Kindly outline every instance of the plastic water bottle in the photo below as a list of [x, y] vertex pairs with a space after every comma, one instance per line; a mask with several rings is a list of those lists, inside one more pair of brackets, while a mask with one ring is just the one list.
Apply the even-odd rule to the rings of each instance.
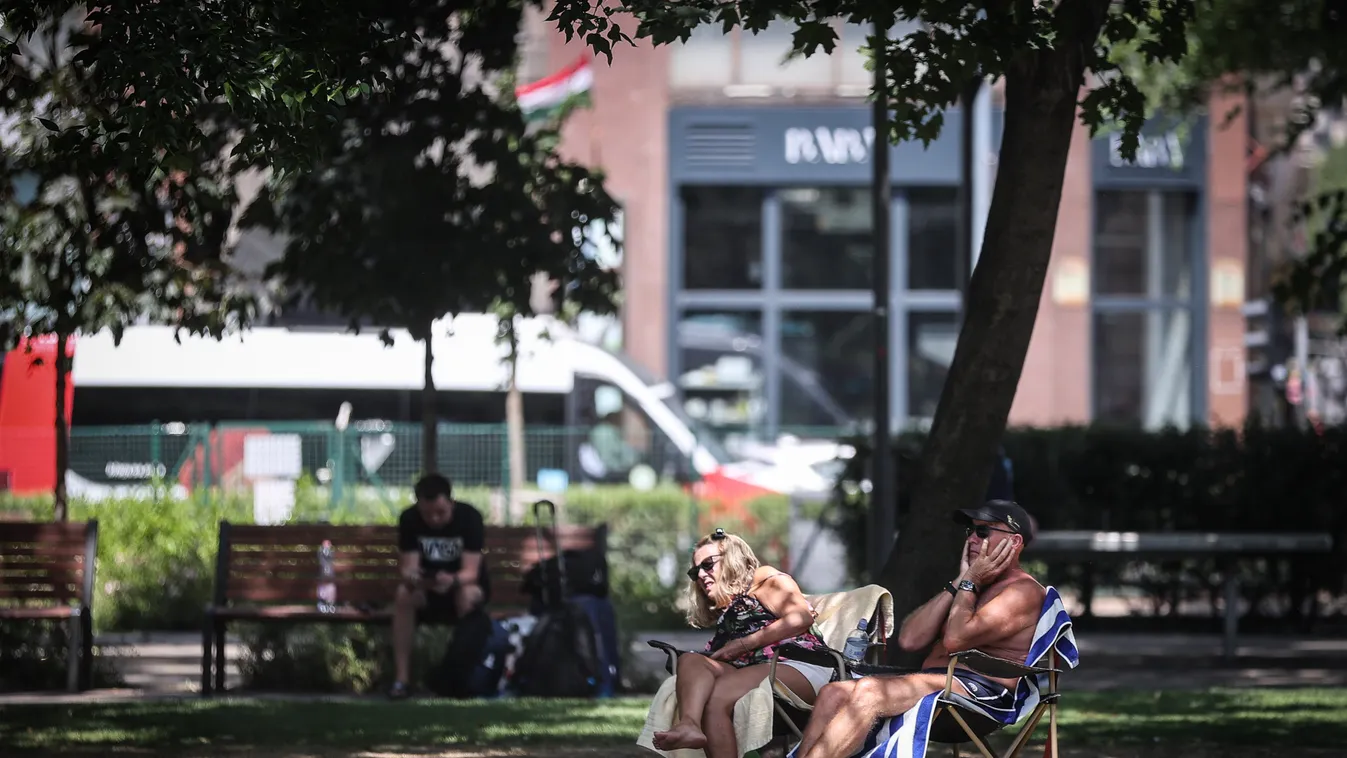
[[850, 633], [846, 639], [843, 651], [843, 657], [854, 663], [858, 663], [864, 660], [869, 644], [867, 630], [867, 619], [861, 619], [858, 624], [857, 629]]
[[318, 551], [319, 571], [319, 581], [317, 589], [318, 605], [318, 610], [323, 613], [332, 613], [336, 611], [337, 591], [335, 580], [334, 551], [331, 540], [323, 540]]

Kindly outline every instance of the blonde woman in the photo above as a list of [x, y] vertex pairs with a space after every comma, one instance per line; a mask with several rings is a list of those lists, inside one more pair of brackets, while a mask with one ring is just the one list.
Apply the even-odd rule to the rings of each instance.
[[[775, 648], [787, 643], [814, 650], [826, 645], [812, 629], [815, 613], [792, 577], [770, 566], [761, 566], [752, 549], [739, 537], [718, 529], [698, 542], [688, 574], [689, 623], [696, 628], [715, 628], [715, 633], [702, 654], [686, 653], [678, 657], [676, 687], [679, 718], [668, 730], [654, 733], [652, 743], [658, 750], [703, 749], [708, 758], [740, 758], [732, 721], [735, 703], [764, 680], [769, 671], [768, 662]], [[783, 659], [778, 662], [777, 678], [804, 701], [812, 703], [819, 689], [832, 679], [832, 669]]]

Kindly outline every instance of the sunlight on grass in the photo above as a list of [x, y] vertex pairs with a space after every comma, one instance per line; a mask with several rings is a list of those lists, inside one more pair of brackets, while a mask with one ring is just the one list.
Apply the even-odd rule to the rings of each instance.
[[[51, 705], [0, 706], [0, 744], [12, 749], [114, 748], [174, 751], [195, 748], [263, 748], [286, 747], [361, 749], [429, 748], [446, 746], [596, 748], [632, 745], [644, 722], [649, 699], [633, 698], [593, 701], [519, 699], [463, 702], [433, 700], [392, 703], [382, 700], [300, 701], [232, 698]], [[1107, 748], [1146, 745], [1242, 746], [1333, 747], [1347, 744], [1347, 689], [1305, 689], [1297, 690], [1224, 690], [1144, 693], [1138, 692], [1066, 693], [1060, 718], [1062, 742], [1078, 747]]]

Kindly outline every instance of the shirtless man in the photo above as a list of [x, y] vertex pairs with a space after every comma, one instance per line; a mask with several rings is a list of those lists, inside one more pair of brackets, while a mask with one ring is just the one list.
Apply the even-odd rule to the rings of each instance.
[[[920, 672], [899, 676], [875, 676], [829, 684], [821, 690], [796, 755], [800, 758], [845, 758], [857, 752], [877, 719], [903, 714], [925, 696], [944, 689], [949, 654], [975, 648], [990, 655], [1022, 662], [1028, 655], [1046, 590], [1019, 566], [1020, 552], [1033, 536], [1032, 519], [1024, 509], [1011, 501], [993, 500], [979, 508], [957, 511], [953, 517], [968, 528], [957, 578], [905, 618], [899, 632], [899, 646], [910, 653], [932, 646]], [[954, 690], [978, 701], [989, 710], [1012, 710], [1017, 680], [989, 678], [960, 667], [956, 668]]]

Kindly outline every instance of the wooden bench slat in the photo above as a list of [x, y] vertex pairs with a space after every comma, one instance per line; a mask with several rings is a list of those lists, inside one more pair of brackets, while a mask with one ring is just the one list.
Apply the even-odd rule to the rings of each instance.
[[40, 607], [0, 607], [0, 619], [64, 619], [78, 615], [80, 609], [75, 606], [56, 606], [47, 605]]
[[82, 593], [82, 588], [78, 586], [68, 586], [36, 584], [32, 585], [0, 585], [0, 598], [27, 600], [47, 599], [52, 600], [69, 600], [78, 599]]
[[87, 526], [86, 522], [4, 522], [0, 529], [0, 544], [17, 543], [66, 544], [77, 545], [81, 551], [84, 545]]
[[0, 561], [23, 558], [50, 560], [82, 561], [84, 556], [84, 544], [77, 547], [67, 545], [45, 544], [33, 544], [5, 543], [0, 545]]

